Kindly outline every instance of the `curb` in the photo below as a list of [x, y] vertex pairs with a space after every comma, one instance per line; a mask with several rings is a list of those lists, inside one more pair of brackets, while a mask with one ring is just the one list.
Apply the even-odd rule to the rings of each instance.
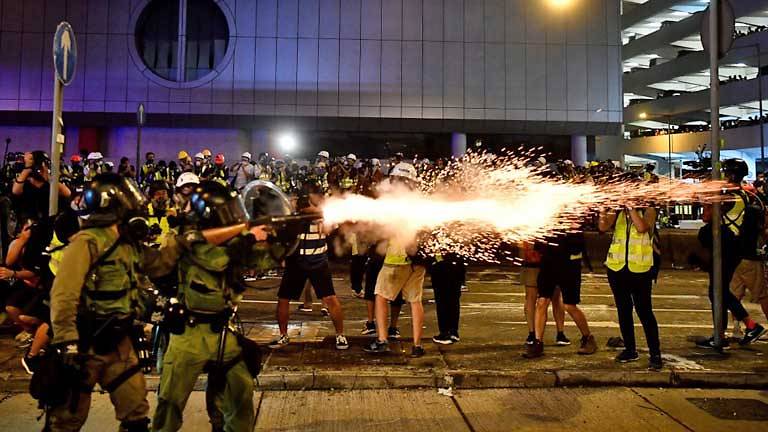
[[[604, 387], [613, 386], [636, 387], [679, 388], [768, 389], [768, 373], [709, 371], [677, 371], [673, 370], [660, 372], [641, 371], [589, 370], [524, 371], [435, 370], [427, 372], [404, 370], [376, 371], [363, 371], [317, 370], [300, 371], [265, 371], [253, 380], [256, 391], [313, 390], [353, 390], [386, 389], [442, 388], [451, 387], [459, 389], [542, 388], [571, 387]], [[0, 393], [24, 393], [28, 391], [29, 376], [13, 376], [0, 380]], [[155, 391], [159, 384], [159, 375], [146, 376], [148, 390]], [[199, 391], [204, 390], [207, 383], [207, 375], [201, 375], [193, 389]]]

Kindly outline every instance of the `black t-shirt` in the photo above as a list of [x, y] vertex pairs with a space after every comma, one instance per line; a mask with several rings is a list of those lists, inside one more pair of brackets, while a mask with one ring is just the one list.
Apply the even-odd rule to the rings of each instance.
[[49, 211], [50, 183], [44, 183], [41, 187], [37, 187], [27, 180], [23, 186], [23, 190], [18, 202], [19, 215], [21, 216], [22, 220], [31, 219], [38, 221], [47, 216]]

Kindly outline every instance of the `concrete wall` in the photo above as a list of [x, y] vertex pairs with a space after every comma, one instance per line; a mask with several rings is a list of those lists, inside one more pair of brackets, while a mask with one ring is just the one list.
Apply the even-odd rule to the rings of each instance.
[[570, 125], [566, 133], [587, 133], [590, 123], [609, 123], [618, 126], [622, 120], [619, 1], [612, 0], [580, 0], [570, 10], [549, 10], [542, 0], [217, 0], [230, 22], [230, 52], [211, 79], [188, 88], [160, 82], [147, 71], [135, 54], [133, 25], [147, 0], [0, 0], [0, 111], [49, 111], [52, 104], [52, 80], [51, 39], [57, 23], [65, 19], [74, 26], [79, 50], [77, 75], [66, 91], [64, 108], [68, 112], [134, 113], [138, 102], [145, 102], [148, 114], [193, 114], [223, 116], [275, 116], [539, 121]]

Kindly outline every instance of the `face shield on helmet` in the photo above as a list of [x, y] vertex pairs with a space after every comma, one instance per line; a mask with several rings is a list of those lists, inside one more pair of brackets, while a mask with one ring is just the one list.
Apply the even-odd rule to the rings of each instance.
[[212, 228], [228, 226], [244, 223], [248, 221], [248, 216], [245, 207], [236, 192], [231, 191], [226, 187], [219, 183], [214, 181], [202, 181], [195, 189], [190, 198], [190, 206], [201, 228]]
[[146, 213], [147, 200], [133, 180], [114, 173], [104, 173], [96, 176], [87, 189], [84, 190], [81, 202], [81, 212], [91, 226], [108, 226], [116, 223], [121, 224], [128, 224], [135, 220], [143, 219]]

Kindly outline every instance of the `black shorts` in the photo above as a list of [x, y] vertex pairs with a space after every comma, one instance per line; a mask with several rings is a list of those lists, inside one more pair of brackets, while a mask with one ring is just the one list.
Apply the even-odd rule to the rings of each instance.
[[21, 310], [21, 315], [30, 316], [48, 322], [50, 313], [48, 305], [46, 303], [48, 296], [46, 292], [38, 289], [26, 286], [23, 282], [18, 282], [11, 286], [12, 290], [6, 300], [6, 306], [14, 307]]
[[312, 285], [317, 297], [321, 299], [330, 296], [335, 295], [332, 279], [332, 274], [327, 262], [317, 268], [307, 269], [302, 267], [295, 260], [287, 259], [286, 265], [278, 292], [278, 299], [298, 300], [302, 293], [308, 279]]
[[575, 305], [580, 304], [581, 272], [581, 260], [572, 260], [568, 264], [555, 268], [550, 268], [542, 267], [537, 279], [538, 289], [538, 296], [541, 298], [547, 298], [551, 299], [558, 286], [562, 294], [564, 304]]

